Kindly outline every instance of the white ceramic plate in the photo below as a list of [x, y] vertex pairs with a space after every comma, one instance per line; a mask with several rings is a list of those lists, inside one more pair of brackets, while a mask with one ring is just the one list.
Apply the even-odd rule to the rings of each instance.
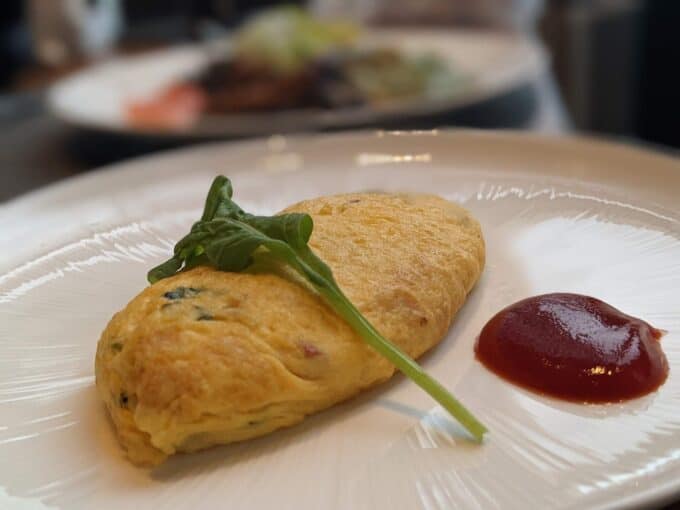
[[[40, 509], [203, 508], [391, 509], [506, 508], [625, 508], [680, 498], [680, 207], [680, 163], [674, 159], [630, 148], [579, 139], [551, 139], [512, 134], [433, 132], [414, 133], [389, 132], [305, 138], [278, 138], [233, 145], [215, 144], [151, 157], [73, 179], [15, 201], [0, 210], [0, 249], [5, 272], [0, 281], [0, 508]], [[111, 316], [145, 285], [145, 271], [163, 258], [198, 213], [211, 178], [220, 171], [234, 179], [237, 200], [250, 211], [272, 212], [296, 200], [321, 194], [370, 189], [431, 191], [465, 204], [481, 220], [488, 245], [488, 267], [445, 340], [422, 363], [455, 392], [492, 431], [482, 447], [460, 440], [459, 430], [423, 392], [403, 378], [262, 439], [174, 458], [153, 473], [135, 468], [124, 459], [94, 388], [93, 359], [97, 337]], [[672, 371], [659, 392], [624, 404], [597, 406], [569, 404], [528, 393], [497, 378], [473, 359], [473, 342], [482, 325], [500, 308], [523, 297], [551, 291], [573, 291], [596, 296], [669, 332], [662, 340]]]
[[135, 57], [120, 58], [82, 71], [56, 84], [48, 95], [48, 105], [57, 116], [77, 126], [132, 134], [194, 138], [222, 136], [238, 136], [298, 130], [349, 127], [450, 111], [495, 97], [533, 80], [545, 70], [547, 61], [542, 47], [537, 43], [523, 37], [494, 32], [474, 31], [440, 31], [405, 29], [372, 29], [366, 38], [368, 44], [393, 47], [415, 54], [432, 53], [439, 55], [461, 74], [466, 76], [466, 85], [453, 91], [449, 97], [436, 100], [418, 100], [379, 107], [351, 108], [331, 111], [299, 110], [278, 113], [208, 116], [188, 130], [161, 131], [141, 130], [130, 125], [125, 118], [125, 107], [132, 98], [147, 97], [177, 79], [191, 74], [206, 65], [209, 56], [205, 46], [186, 46], [163, 50]]

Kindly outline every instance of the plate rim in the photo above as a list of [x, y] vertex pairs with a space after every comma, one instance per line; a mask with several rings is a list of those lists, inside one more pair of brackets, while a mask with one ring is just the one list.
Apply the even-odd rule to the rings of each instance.
[[[340, 142], [347, 143], [357, 142], [373, 137], [398, 136], [414, 140], [424, 137], [449, 137], [475, 143], [506, 144], [510, 143], [527, 148], [554, 148], [580, 155], [585, 152], [607, 158], [626, 156], [641, 159], [648, 165], [671, 167], [680, 174], [680, 157], [648, 146], [624, 144], [611, 138], [587, 136], [580, 134], [534, 133], [517, 130], [491, 130], [447, 127], [427, 130], [351, 130], [334, 133], [300, 133], [288, 135], [273, 135], [235, 141], [219, 140], [178, 147], [128, 159], [69, 176], [18, 196], [0, 204], [0, 233], [3, 225], [15, 221], [25, 221], [24, 217], [33, 207], [68, 194], [80, 187], [97, 184], [101, 188], [116, 185], [127, 176], [133, 176], [151, 165], [157, 165], [177, 157], [190, 158], [204, 150], [234, 152], [260, 150], [266, 150], [268, 140], [283, 137], [290, 146], [301, 147], [308, 144]], [[69, 244], [53, 241], [45, 243], [32, 243], [31, 247], [6, 264], [0, 264], [0, 280], [32, 260]], [[9, 245], [16, 241], [17, 235], [0, 235], [0, 247]], [[41, 214], [35, 215], [31, 219], [43, 217], [50, 209], [42, 208]], [[675, 206], [670, 212], [680, 214], [680, 207]], [[234, 174], [249, 171], [245, 169], [235, 169]]]
[[645, 159], [652, 163], [664, 165], [676, 165], [680, 172], [680, 151], [635, 140], [631, 144], [614, 137], [592, 133], [542, 133], [530, 132], [514, 129], [488, 129], [443, 127], [430, 129], [406, 130], [374, 129], [362, 129], [350, 130], [334, 133], [310, 133], [276, 134], [255, 137], [244, 140], [214, 140], [162, 150], [100, 166], [74, 174], [21, 194], [4, 202], [0, 202], [0, 224], [8, 213], [19, 207], [54, 196], [70, 187], [106, 177], [116, 180], [120, 174], [137, 172], [134, 167], [144, 165], [155, 159], [162, 160], [180, 156], [189, 156], [193, 153], [222, 146], [229, 151], [263, 146], [270, 138], [283, 136], [287, 142], [297, 145], [314, 142], [339, 140], [348, 141], [355, 139], [396, 135], [414, 139], [425, 136], [436, 136], [468, 138], [472, 141], [483, 141], [491, 143], [511, 142], [520, 144], [540, 146], [560, 145], [593, 150], [601, 153], [622, 152]]

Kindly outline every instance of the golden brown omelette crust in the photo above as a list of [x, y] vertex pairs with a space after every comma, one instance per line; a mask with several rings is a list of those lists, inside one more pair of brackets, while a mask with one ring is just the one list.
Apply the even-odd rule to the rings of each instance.
[[[99, 341], [96, 359], [97, 391], [106, 404], [128, 457], [137, 464], [156, 465], [172, 454], [255, 437], [301, 421], [305, 415], [324, 409], [392, 376], [395, 368], [365, 344], [317, 295], [294, 282], [272, 274], [228, 273], [202, 267], [163, 280], [145, 289], [111, 320]], [[331, 267], [340, 286], [357, 307], [382, 334], [415, 358], [440, 341], [483, 269], [485, 253], [480, 225], [462, 208], [437, 197], [424, 195], [349, 194], [304, 201], [285, 210], [311, 213], [315, 225], [310, 246]]]

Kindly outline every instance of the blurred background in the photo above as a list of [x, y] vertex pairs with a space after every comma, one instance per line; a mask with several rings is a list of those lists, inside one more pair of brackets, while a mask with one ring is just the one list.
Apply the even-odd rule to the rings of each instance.
[[583, 133], [603, 135], [632, 143], [650, 144], [673, 152], [680, 144], [680, 108], [674, 93], [680, 89], [680, 74], [675, 69], [680, 61], [680, 2], [672, 0], [316, 0], [283, 3], [269, 0], [148, 0], [3, 0], [0, 4], [0, 177], [0, 202], [50, 182], [106, 164], [168, 148], [216, 139], [231, 140], [293, 132], [335, 131], [352, 128], [425, 129], [436, 127], [512, 128], [542, 133]]

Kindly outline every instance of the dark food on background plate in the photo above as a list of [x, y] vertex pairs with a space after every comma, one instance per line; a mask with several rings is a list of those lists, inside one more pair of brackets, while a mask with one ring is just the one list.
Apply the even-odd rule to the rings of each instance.
[[503, 309], [484, 326], [476, 345], [476, 353], [479, 360], [498, 375], [529, 389], [567, 400], [582, 402], [616, 402], [641, 396], [657, 389], [667, 379], [668, 363], [660, 345], [661, 331], [641, 320], [630, 316], [597, 299], [577, 294], [557, 293], [528, 298]]
[[341, 108], [368, 104], [386, 103], [402, 98], [417, 97], [428, 93], [429, 82], [435, 73], [444, 71], [441, 63], [432, 57], [415, 59], [406, 57], [392, 49], [381, 48], [368, 50], [346, 50], [311, 60], [302, 67], [288, 72], [278, 70], [265, 62], [258, 62], [245, 56], [214, 63], [193, 81], [193, 85], [206, 94], [207, 102], [206, 110], [210, 113], [225, 113], [278, 110], [296, 108]]
[[479, 224], [466, 210], [437, 196], [362, 193], [317, 198], [291, 206], [281, 215], [265, 217], [246, 214], [231, 199], [231, 185], [226, 178], [218, 176], [210, 190], [202, 217], [176, 246], [173, 257], [148, 273], [152, 284], [114, 316], [99, 340], [95, 365], [97, 389], [109, 411], [122, 444], [133, 463], [152, 465], [162, 462], [169, 455], [257, 437], [299, 422], [307, 415], [325, 409], [391, 377], [397, 367], [432, 396], [479, 441], [487, 430], [451, 394], [412, 360], [444, 339], [450, 324], [483, 270], [486, 252]]
[[[185, 127], [191, 125], [202, 114], [225, 114], [243, 112], [260, 112], [308, 108], [331, 109], [382, 104], [420, 98], [435, 98], [453, 94], [465, 81], [437, 56], [428, 54], [408, 55], [393, 48], [371, 47], [362, 44], [358, 28], [351, 24], [316, 20], [298, 8], [285, 7], [266, 11], [247, 22], [233, 37], [231, 49], [212, 61], [201, 73], [180, 83], [171, 85], [150, 100], [132, 101], [128, 106], [127, 116], [130, 122], [139, 127]], [[173, 102], [179, 98], [180, 104]]]

